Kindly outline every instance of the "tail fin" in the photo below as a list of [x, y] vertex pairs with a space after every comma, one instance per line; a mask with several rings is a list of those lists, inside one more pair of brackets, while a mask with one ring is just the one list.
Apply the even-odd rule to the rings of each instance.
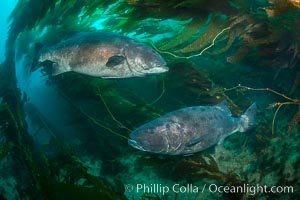
[[35, 45], [34, 54], [33, 61], [31, 67], [30, 72], [32, 72], [36, 70], [40, 67], [40, 64], [38, 60], [39, 60], [40, 53], [41, 49], [42, 51], [43, 45], [42, 43], [36, 43]]
[[241, 132], [245, 132], [255, 127], [256, 121], [256, 103], [253, 103], [240, 118], [240, 127], [239, 131]]

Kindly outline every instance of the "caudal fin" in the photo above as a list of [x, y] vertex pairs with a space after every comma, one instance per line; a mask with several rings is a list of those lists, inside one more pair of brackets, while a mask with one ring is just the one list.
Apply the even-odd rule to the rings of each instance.
[[241, 132], [245, 132], [255, 127], [256, 121], [256, 103], [253, 103], [240, 118], [240, 127], [239, 131]]

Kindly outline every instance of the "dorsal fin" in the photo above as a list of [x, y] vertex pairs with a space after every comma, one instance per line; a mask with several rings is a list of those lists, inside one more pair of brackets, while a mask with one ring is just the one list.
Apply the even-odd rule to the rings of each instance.
[[232, 116], [232, 114], [228, 106], [228, 104], [226, 100], [224, 100], [221, 102], [214, 106], [221, 110], [229, 116]]

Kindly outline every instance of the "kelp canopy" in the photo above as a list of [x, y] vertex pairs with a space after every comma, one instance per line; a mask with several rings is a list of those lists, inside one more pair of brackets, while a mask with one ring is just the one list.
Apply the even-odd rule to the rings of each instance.
[[[61, 40], [67, 34], [73, 31], [93, 31], [98, 29], [113, 32], [117, 32], [138, 38], [145, 42], [149, 42], [162, 52], [166, 52], [165, 56], [171, 55], [181, 58], [193, 58], [197, 59], [196, 55], [202, 54], [222, 56], [227, 61], [231, 63], [244, 59], [250, 62], [258, 55], [262, 67], [270, 68], [271, 74], [275, 71], [274, 79], [278, 76], [282, 69], [291, 68], [295, 75], [294, 81], [290, 87], [290, 93], [295, 92], [299, 84], [299, 76], [297, 66], [298, 54], [297, 47], [299, 42], [297, 18], [299, 17], [299, 11], [297, 7], [297, 1], [290, 1], [286, 0], [276, 1], [209, 1], [205, 0], [195, 1], [173, 1], [169, 2], [161, 1], [56, 1], [46, 2], [34, 0], [30, 1], [19, 1], [10, 18], [11, 25], [7, 48], [9, 50], [18, 36], [23, 33], [33, 31], [35, 38], [27, 36], [31, 42], [27, 48], [32, 48], [34, 42], [41, 42], [45, 44], [50, 44]], [[214, 38], [219, 45], [214, 45], [206, 52], [200, 52], [212, 44]], [[269, 14], [270, 10], [277, 13], [275, 17]], [[224, 29], [227, 29], [219, 37], [215, 38]], [[288, 11], [280, 9], [283, 7], [289, 8]], [[207, 56], [203, 55], [200, 59]]]
[[[4, 199], [47, 199], [86, 198], [93, 199], [160, 198], [156, 196], [124, 194], [123, 182], [162, 181], [167, 185], [172, 181], [185, 182], [218, 183], [237, 185], [245, 183], [300, 186], [298, 167], [299, 161], [299, 118], [300, 75], [299, 52], [300, 38], [299, 21], [300, 13], [298, 1], [288, 0], [235, 0], [231, 1], [205, 0], [170, 1], [154, 0], [123, 0], [113, 1], [91, 0], [52, 0], [19, 0], [9, 19], [10, 24], [9, 37], [6, 44], [6, 61], [1, 64], [0, 106], [0, 164], [1, 170], [8, 166], [15, 166], [15, 170], [6, 170], [6, 177], [10, 177], [13, 193], [1, 184], [0, 193]], [[57, 43], [73, 31], [101, 31], [114, 32], [134, 38], [152, 47], [162, 55], [171, 69], [168, 73], [156, 76], [122, 80], [107, 80], [89, 77], [74, 73], [68, 73], [54, 77], [43, 76], [37, 85], [43, 85], [42, 91], [33, 86], [34, 77], [40, 77], [40, 72], [29, 73], [37, 42], [47, 46]], [[259, 107], [256, 131], [251, 139], [246, 135], [234, 135], [231, 140], [225, 141], [224, 147], [219, 146], [189, 158], [158, 157], [135, 151], [127, 146], [126, 140], [131, 130], [169, 111], [188, 106], [214, 104], [226, 98], [236, 116], [252, 102], [256, 100]], [[269, 87], [290, 97], [270, 93]], [[234, 195], [234, 198], [247, 199], [247, 194]], [[274, 111], [265, 109], [270, 105], [277, 108], [274, 118]], [[290, 105], [283, 108], [275, 120], [276, 115], [283, 105]], [[297, 194], [284, 194], [293, 199]], [[278, 194], [272, 194], [269, 198], [278, 197]], [[144, 170], [152, 171], [145, 176]], [[277, 131], [272, 135], [274, 125]], [[225, 195], [219, 198], [233, 198]], [[238, 87], [239, 83], [248, 87]], [[49, 110], [57, 110], [55, 115]], [[178, 197], [171, 194], [170, 199]], [[279, 101], [283, 104], [271, 104]], [[37, 100], [44, 103], [42, 107]], [[242, 161], [237, 164], [234, 160]]]

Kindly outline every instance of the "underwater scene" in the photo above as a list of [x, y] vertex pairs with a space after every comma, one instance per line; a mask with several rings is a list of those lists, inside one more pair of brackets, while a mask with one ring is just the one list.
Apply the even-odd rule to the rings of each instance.
[[2, 0], [0, 4], [1, 17], [0, 112], [0, 200], [32, 199], [112, 199], [147, 200], [254, 199], [262, 200], [277, 199], [300, 199], [300, 54], [300, 0], [188, 0], [184, 1], [142, 0], [17, 0]]

